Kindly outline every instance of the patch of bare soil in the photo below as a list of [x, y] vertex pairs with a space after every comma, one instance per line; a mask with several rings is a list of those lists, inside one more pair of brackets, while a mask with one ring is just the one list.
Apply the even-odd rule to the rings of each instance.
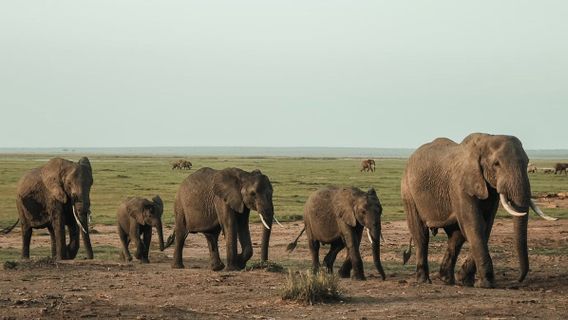
[[546, 208], [568, 208], [568, 192], [560, 192], [558, 193], [549, 193], [541, 194], [537, 196], [537, 202], [541, 207]]
[[[496, 220], [490, 244], [498, 289], [480, 289], [457, 286], [448, 286], [436, 279], [436, 267], [440, 262], [445, 249], [445, 236], [442, 230], [430, 243], [430, 266], [433, 284], [417, 284], [414, 279], [413, 266], [401, 267], [401, 256], [408, 240], [406, 222], [385, 223], [383, 229], [386, 241], [382, 245], [382, 255], [388, 280], [382, 282], [377, 272], [372, 269], [370, 246], [366, 241], [362, 246], [368, 280], [360, 282], [342, 278], [341, 285], [347, 298], [340, 303], [308, 306], [280, 299], [280, 288], [285, 281], [286, 273], [272, 273], [261, 270], [242, 272], [213, 272], [208, 269], [208, 254], [206, 241], [202, 235], [189, 235], [184, 254], [186, 269], [181, 270], [171, 269], [172, 247], [162, 253], [154, 249], [150, 254], [151, 263], [146, 265], [135, 262], [126, 264], [116, 260], [77, 260], [34, 265], [29, 268], [16, 268], [0, 271], [0, 319], [87, 319], [91, 318], [154, 319], [313, 319], [434, 318], [529, 318], [568, 319], [568, 221], [551, 222], [533, 219], [529, 222], [529, 240], [531, 271], [523, 283], [517, 283], [517, 260], [514, 252], [512, 220]], [[286, 245], [294, 239], [302, 227], [302, 223], [286, 223], [284, 228], [275, 227], [272, 237], [270, 258], [291, 268], [304, 270], [310, 267], [310, 256], [303, 236], [296, 251], [290, 254], [285, 251]], [[99, 233], [92, 236], [94, 246], [105, 245], [119, 246], [118, 237], [113, 226], [95, 226]], [[0, 236], [1, 250], [21, 247], [21, 233], [15, 231], [10, 234]], [[35, 231], [31, 253], [39, 246], [49, 248], [49, 235]], [[254, 259], [258, 259], [261, 224], [251, 225], [255, 247]], [[460, 263], [468, 253], [467, 243], [461, 255]], [[342, 261], [342, 252], [335, 265]], [[416, 263], [413, 256], [409, 264]]]

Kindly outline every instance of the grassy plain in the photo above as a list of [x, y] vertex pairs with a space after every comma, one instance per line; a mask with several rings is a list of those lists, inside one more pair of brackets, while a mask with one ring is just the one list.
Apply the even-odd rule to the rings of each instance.
[[[160, 194], [165, 203], [164, 221], [167, 226], [173, 224], [172, 205], [180, 182], [188, 175], [200, 168], [206, 166], [218, 169], [235, 166], [246, 170], [259, 169], [270, 177], [274, 188], [274, 203], [277, 217], [282, 221], [287, 221], [301, 219], [303, 205], [310, 193], [319, 188], [329, 185], [355, 186], [364, 189], [374, 187], [378, 193], [384, 208], [383, 221], [389, 221], [405, 219], [400, 198], [400, 180], [406, 163], [406, 159], [377, 159], [377, 169], [375, 173], [359, 172], [360, 159], [350, 158], [290, 158], [256, 157], [238, 158], [206, 157], [188, 158], [194, 165], [192, 170], [171, 170], [170, 162], [181, 157], [89, 155], [94, 172], [94, 183], [91, 193], [93, 224], [114, 224], [116, 208], [124, 197], [136, 195], [150, 197], [156, 194]], [[0, 155], [0, 228], [15, 222], [17, 215], [15, 204], [15, 190], [18, 179], [29, 169], [40, 166], [50, 159], [52, 155]], [[538, 173], [530, 175], [533, 194], [568, 191], [568, 176]], [[567, 209], [546, 209], [547, 214], [559, 217], [568, 217]], [[555, 161], [532, 161], [539, 167], [552, 167]], [[80, 156], [72, 155], [63, 157], [76, 161]], [[253, 213], [252, 218], [256, 223], [259, 216]]]

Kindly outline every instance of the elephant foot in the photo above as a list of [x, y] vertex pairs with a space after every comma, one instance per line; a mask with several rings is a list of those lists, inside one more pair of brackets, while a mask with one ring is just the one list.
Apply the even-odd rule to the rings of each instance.
[[475, 287], [478, 288], [495, 288], [495, 286], [494, 282], [487, 279], [478, 279], [475, 283]]
[[367, 278], [363, 275], [365, 274], [358, 274], [354, 273], [352, 277], [352, 280], [363, 281], [367, 280], [365, 279]]
[[462, 286], [469, 287], [473, 287], [475, 282], [475, 275], [476, 274], [467, 272], [462, 269], [457, 275], [457, 280]]
[[239, 267], [241, 266], [233, 265], [227, 265], [224, 270], [227, 271], [238, 271], [243, 270]]
[[142, 258], [144, 259], [140, 259], [140, 263], [147, 264], [149, 263], [149, 260], [146, 258]]
[[214, 271], [219, 271], [223, 270], [224, 267], [225, 269], [225, 265], [221, 262], [220, 261], [211, 265], [211, 270]]
[[184, 267], [183, 263], [179, 262], [174, 262], [172, 265], [172, 269], [184, 269]]
[[350, 278], [350, 270], [344, 269], [345, 268], [340, 268], [338, 272], [339, 276], [342, 278]]
[[445, 284], [450, 285], [455, 285], [455, 275], [454, 277], [453, 273], [447, 272], [440, 272], [439, 276], [440, 278]]
[[428, 273], [422, 270], [418, 271], [417, 272], [417, 282], [420, 283], [426, 283], [430, 284], [432, 283]]

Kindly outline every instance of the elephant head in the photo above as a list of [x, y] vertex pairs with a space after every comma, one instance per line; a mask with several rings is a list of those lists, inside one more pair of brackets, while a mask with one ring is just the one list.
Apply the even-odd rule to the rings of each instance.
[[533, 209], [538, 215], [548, 220], [556, 220], [543, 214], [531, 198], [531, 188], [527, 172], [529, 159], [521, 144], [520, 140], [513, 136], [493, 135], [474, 133], [465, 138], [461, 144], [465, 150], [466, 158], [463, 162], [463, 179], [461, 183], [468, 195], [483, 200], [487, 199], [491, 194], [498, 194], [501, 203], [506, 211], [513, 216], [514, 222], [516, 247], [520, 265], [520, 272], [519, 281], [523, 280], [528, 272], [527, 227], [529, 207]]
[[135, 198], [131, 199], [137, 203], [130, 203], [127, 208], [130, 217], [134, 218], [138, 224], [155, 227], [158, 234], [160, 251], [163, 251], [165, 247], [164, 243], [162, 222], [163, 206], [163, 202], [159, 195], [152, 197], [152, 201], [141, 198]]
[[359, 224], [367, 229], [367, 235], [372, 246], [373, 261], [377, 270], [384, 281], [385, 276], [380, 257], [381, 222], [382, 206], [375, 190], [372, 188], [365, 193], [357, 189], [347, 189], [347, 199], [341, 197], [336, 200], [335, 207], [338, 208], [337, 213], [342, 220], [348, 225], [354, 228]]
[[257, 211], [265, 228], [263, 232], [261, 250], [261, 260], [268, 260], [268, 248], [270, 239], [272, 223], [274, 218], [274, 210], [272, 198], [273, 190], [271, 183], [268, 177], [259, 170], [254, 170], [250, 173], [236, 168], [230, 168], [219, 171], [214, 178], [214, 194], [222, 199], [235, 211], [242, 214], [246, 209]]
[[92, 169], [88, 158], [82, 157], [77, 164], [70, 161], [59, 158], [51, 159], [41, 170], [41, 177], [51, 200], [63, 204], [70, 204], [75, 219], [81, 231], [89, 259], [93, 259], [93, 254], [91, 246], [89, 232], [90, 198], [90, 190], [93, 183]]

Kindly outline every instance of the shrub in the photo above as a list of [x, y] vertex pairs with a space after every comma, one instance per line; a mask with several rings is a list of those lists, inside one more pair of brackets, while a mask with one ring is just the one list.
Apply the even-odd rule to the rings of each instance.
[[263, 269], [267, 271], [268, 272], [272, 272], [279, 273], [284, 272], [284, 267], [281, 265], [275, 262], [271, 261], [255, 261], [248, 265], [247, 264], [246, 271], [260, 270]]
[[337, 275], [321, 272], [315, 274], [311, 271], [301, 272], [295, 272], [289, 271], [285, 285], [282, 291], [282, 299], [299, 301], [305, 303], [311, 304], [325, 302], [332, 302], [339, 301], [343, 299], [339, 286], [339, 281]]

